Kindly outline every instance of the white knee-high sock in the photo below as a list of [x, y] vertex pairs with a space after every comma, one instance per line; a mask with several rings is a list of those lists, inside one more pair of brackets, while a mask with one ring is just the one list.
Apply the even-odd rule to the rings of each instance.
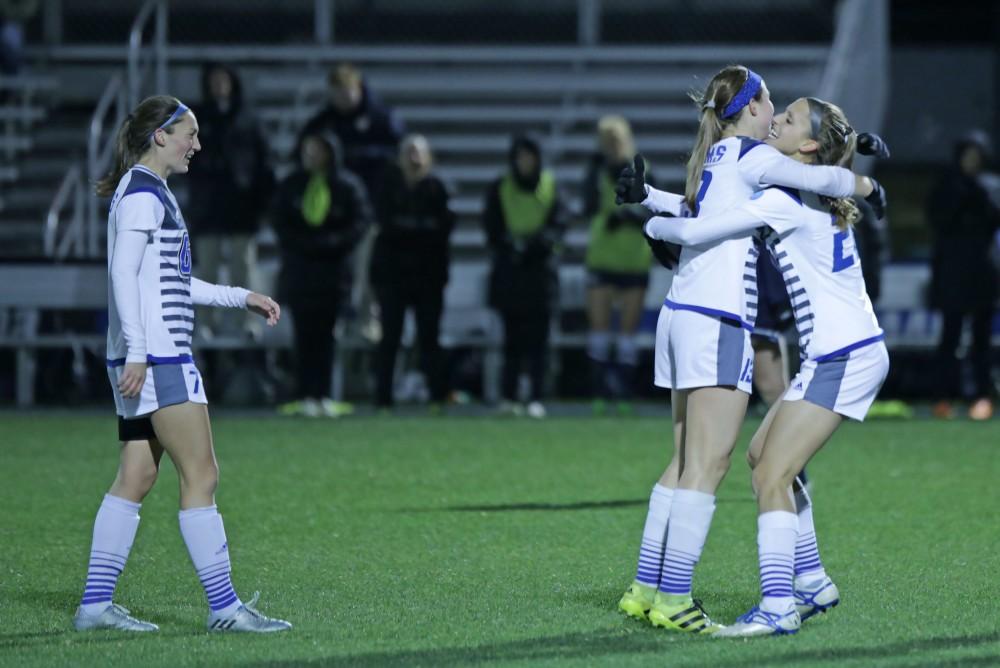
[[203, 587], [211, 610], [224, 616], [234, 613], [242, 604], [235, 592], [231, 580], [231, 567], [227, 541], [221, 516], [217, 511], [217, 506], [212, 506], [179, 511], [179, 521], [181, 533], [196, 571]]
[[616, 339], [616, 360], [621, 364], [630, 367], [634, 367], [638, 365], [639, 359], [639, 354], [637, 338], [634, 334], [629, 334], [619, 333]]
[[636, 581], [654, 587], [659, 586], [660, 572], [662, 567], [669, 516], [674, 490], [656, 483], [652, 491], [639, 554]]
[[608, 362], [610, 357], [611, 333], [604, 331], [593, 331], [587, 334], [587, 354], [589, 358], [595, 362], [602, 363]]
[[802, 488], [795, 492], [795, 500], [798, 518], [798, 534], [795, 551], [795, 580], [803, 583], [825, 578], [826, 574], [819, 554], [817, 538], [815, 532], [812, 504], [806, 489]]
[[693, 578], [693, 571], [701, 556], [715, 509], [715, 495], [692, 490], [676, 489], [674, 495], [669, 520], [669, 527], [659, 585], [659, 591], [669, 594], [690, 596]]
[[790, 610], [794, 605], [792, 590], [795, 560], [795, 547], [798, 530], [798, 518], [795, 513], [784, 511], [770, 511], [758, 516], [758, 545], [760, 576], [762, 596], [761, 609], [771, 612], [784, 613]]
[[140, 519], [138, 514], [141, 505], [113, 495], [106, 494], [95, 518], [91, 550], [86, 583], [81, 602], [81, 606], [87, 614], [94, 615], [99, 614], [111, 604], [117, 581], [124, 568], [135, 537]]

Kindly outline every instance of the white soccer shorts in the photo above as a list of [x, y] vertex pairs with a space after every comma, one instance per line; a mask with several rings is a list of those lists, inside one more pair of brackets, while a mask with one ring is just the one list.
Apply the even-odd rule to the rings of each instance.
[[803, 362], [799, 371], [782, 397], [784, 401], [804, 400], [830, 410], [851, 419], [863, 421], [887, 376], [889, 368], [889, 360], [886, 347], [882, 340], [834, 358], [822, 361], [808, 360]]
[[163, 407], [189, 402], [207, 404], [204, 385], [200, 373], [193, 362], [186, 361], [179, 363], [149, 364], [146, 370], [146, 380], [139, 395], [131, 398], [122, 397], [117, 385], [125, 365], [117, 364], [108, 366], [108, 374], [112, 386], [118, 415], [127, 419], [147, 415]]
[[750, 339], [750, 332], [737, 321], [687, 310], [676, 310], [663, 305], [658, 319], [655, 349], [655, 386], [679, 390], [703, 387], [730, 386], [750, 394], [753, 374], [753, 351]]

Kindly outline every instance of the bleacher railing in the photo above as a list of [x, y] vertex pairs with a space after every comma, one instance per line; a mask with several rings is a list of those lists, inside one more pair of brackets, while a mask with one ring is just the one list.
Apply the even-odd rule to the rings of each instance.
[[[110, 168], [115, 148], [116, 131], [126, 117], [126, 92], [124, 88], [122, 75], [118, 72], [109, 81], [98, 102], [88, 127], [87, 160], [87, 175], [89, 184], [95, 184]], [[87, 216], [87, 253], [89, 257], [98, 257], [101, 253], [101, 228], [103, 222], [98, 214], [98, 198], [92, 194], [88, 197]]]
[[[44, 231], [43, 249], [46, 256], [57, 259], [62, 259], [72, 255], [77, 256], [85, 256], [84, 217], [86, 196], [82, 175], [82, 170], [80, 164], [73, 164], [64, 176], [46, 216]], [[67, 205], [71, 206], [71, 217], [69, 223], [64, 229], [60, 230], [60, 215]]]
[[[143, 82], [148, 79], [146, 75], [151, 68], [155, 71], [155, 89], [157, 93], [165, 93], [167, 89], [167, 72], [168, 50], [167, 34], [168, 24], [168, 8], [166, 0], [147, 0], [138, 14], [131, 28], [128, 44], [127, 69], [128, 77], [128, 108], [134, 108], [144, 96]], [[153, 41], [149, 49], [143, 49], [143, 34], [150, 19], [155, 20]], [[143, 59], [148, 61], [143, 69]]]
[[[86, 170], [79, 163], [70, 166], [47, 213], [44, 229], [44, 251], [47, 256], [59, 259], [70, 257], [100, 257], [104, 252], [101, 245], [105, 221], [99, 212], [98, 198], [90, 189], [110, 168], [114, 152], [116, 131], [125, 118], [129, 108], [134, 108], [146, 92], [145, 82], [150, 68], [154, 69], [156, 91], [167, 91], [167, 0], [146, 0], [137, 15], [130, 30], [125, 70], [112, 76], [98, 101], [88, 127]], [[155, 20], [153, 43], [144, 49], [143, 34], [151, 20]], [[71, 206], [70, 223], [65, 226], [59, 224], [66, 206]]]

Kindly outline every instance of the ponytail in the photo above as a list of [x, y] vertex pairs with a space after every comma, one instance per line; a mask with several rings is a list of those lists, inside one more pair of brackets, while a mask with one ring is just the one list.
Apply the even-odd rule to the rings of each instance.
[[129, 148], [128, 139], [134, 116], [130, 113], [120, 127], [116, 136], [112, 168], [105, 176], [96, 183], [95, 191], [98, 196], [107, 198], [113, 195], [121, 178], [130, 167], [137, 162]]
[[696, 207], [698, 192], [701, 186], [701, 181], [708, 149], [722, 138], [722, 125], [713, 107], [705, 107], [702, 112], [694, 147], [687, 163], [686, 173], [685, 201], [691, 213], [697, 213]]
[[[813, 120], [813, 139], [817, 141], [816, 162], [822, 165], [838, 166], [851, 169], [857, 145], [857, 134], [850, 125], [842, 109], [836, 105], [810, 96], [807, 100]], [[821, 201], [827, 205], [834, 218], [834, 223], [841, 231], [845, 231], [860, 218], [860, 211], [852, 198], [838, 198], [820, 197]]]
[[822, 198], [824, 202], [828, 204], [829, 209], [834, 218], [834, 223], [841, 231], [845, 231], [857, 222], [860, 217], [860, 212], [854, 200], [850, 198]]
[[737, 122], [743, 112], [743, 107], [738, 106], [740, 102], [745, 106], [750, 99], [760, 100], [763, 90], [758, 86], [756, 92], [751, 91], [736, 104], [737, 110], [726, 110], [752, 77], [757, 77], [747, 68], [740, 65], [730, 65], [719, 71], [711, 80], [703, 93], [695, 92], [689, 95], [699, 108], [700, 120], [696, 140], [687, 164], [686, 173], [685, 202], [692, 213], [696, 213], [698, 192], [701, 188], [701, 182], [705, 161], [710, 147], [722, 138], [724, 128]]
[[172, 118], [183, 106], [180, 101], [171, 96], [160, 95], [146, 98], [125, 119], [117, 132], [111, 170], [95, 184], [95, 191], [98, 196], [107, 198], [113, 195], [123, 175], [133, 166], [140, 161], [151, 147], [151, 137], [156, 130], [161, 128], [168, 133], [172, 133], [171, 122], [179, 119]]

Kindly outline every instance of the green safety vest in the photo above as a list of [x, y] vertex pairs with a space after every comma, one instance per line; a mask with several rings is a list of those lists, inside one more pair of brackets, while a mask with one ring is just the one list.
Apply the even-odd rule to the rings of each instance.
[[303, 218], [310, 227], [320, 227], [325, 222], [331, 206], [331, 194], [325, 171], [314, 174], [310, 177], [304, 192], [302, 202], [302, 210]]
[[542, 170], [535, 191], [526, 191], [519, 187], [511, 174], [507, 174], [501, 181], [499, 188], [499, 197], [505, 223], [511, 235], [517, 237], [526, 237], [532, 235], [543, 227], [556, 200], [556, 188], [554, 176], [549, 170]]
[[612, 230], [607, 230], [607, 223], [610, 216], [618, 206], [615, 202], [615, 183], [606, 170], [599, 179], [600, 203], [597, 213], [591, 219], [588, 244], [585, 261], [588, 268], [594, 270], [643, 275], [647, 274], [651, 265], [652, 253], [643, 236], [641, 229], [634, 224], [626, 223]]

